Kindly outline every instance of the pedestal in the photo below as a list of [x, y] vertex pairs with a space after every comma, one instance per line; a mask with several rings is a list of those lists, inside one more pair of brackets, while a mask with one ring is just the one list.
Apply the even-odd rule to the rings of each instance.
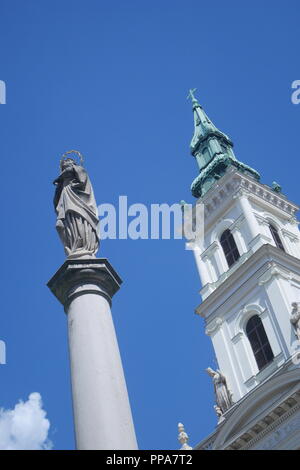
[[122, 281], [107, 260], [96, 259], [67, 260], [49, 282], [48, 286], [59, 301], [63, 304], [68, 320], [68, 328], [75, 430], [77, 449], [84, 450], [111, 450], [124, 449], [133, 450], [137, 449], [137, 445], [126, 385], [117, 341], [110, 308], [112, 297], [119, 288]]

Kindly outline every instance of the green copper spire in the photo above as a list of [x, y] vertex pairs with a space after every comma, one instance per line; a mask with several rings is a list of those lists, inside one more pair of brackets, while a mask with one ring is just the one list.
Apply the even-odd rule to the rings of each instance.
[[191, 188], [193, 195], [198, 198], [205, 194], [215, 181], [225, 174], [227, 167], [232, 165], [238, 168], [239, 170], [249, 174], [258, 180], [261, 176], [255, 170], [237, 160], [233, 151], [233, 144], [229, 137], [218, 129], [210, 120], [194, 95], [196, 89], [191, 89], [187, 98], [191, 99], [192, 103], [194, 118], [194, 135], [190, 145], [191, 153], [196, 159], [199, 169], [200, 174], [193, 182]]

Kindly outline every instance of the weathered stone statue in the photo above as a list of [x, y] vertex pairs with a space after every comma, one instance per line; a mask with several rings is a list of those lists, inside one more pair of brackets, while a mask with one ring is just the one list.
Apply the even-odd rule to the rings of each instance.
[[213, 382], [217, 406], [215, 409], [219, 418], [232, 404], [231, 393], [228, 388], [225, 376], [218, 370], [216, 371], [210, 368], [207, 368], [206, 371], [212, 378]]
[[[69, 151], [62, 157], [60, 165], [61, 173], [53, 182], [56, 187], [54, 199], [54, 205], [57, 216], [56, 228], [64, 246], [65, 252], [68, 258], [94, 257], [99, 247], [99, 220], [97, 207], [93, 192], [92, 186], [86, 170], [82, 167], [82, 158], [78, 151]], [[66, 156], [70, 153], [74, 153], [80, 155], [80, 165], [72, 158]]]
[[214, 405], [214, 409], [219, 420], [221, 418], [223, 413], [222, 412], [219, 406], [218, 405]]
[[180, 450], [192, 450], [192, 446], [191, 448], [188, 443], [189, 437], [185, 431], [184, 425], [182, 423], [178, 423], [178, 439], [181, 444], [181, 446]]
[[298, 339], [300, 342], [300, 303], [298, 302], [293, 302], [292, 305], [292, 311], [290, 320], [292, 324], [295, 329], [295, 332]]

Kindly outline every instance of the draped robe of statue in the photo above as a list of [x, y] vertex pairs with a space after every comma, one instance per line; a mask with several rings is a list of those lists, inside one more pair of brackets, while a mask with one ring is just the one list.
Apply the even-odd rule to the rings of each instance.
[[227, 385], [225, 376], [219, 371], [216, 371], [216, 372], [213, 378], [213, 382], [215, 391], [216, 399], [217, 404], [223, 413], [231, 406], [232, 402], [231, 403], [231, 398]]
[[97, 207], [91, 183], [86, 171], [82, 166], [78, 165], [74, 162], [63, 162], [62, 171], [60, 175], [54, 182], [56, 189], [54, 199], [54, 204], [57, 217], [56, 228], [64, 246], [65, 252], [68, 258], [75, 258], [84, 256], [89, 257], [94, 257], [99, 247], [99, 220]]
[[229, 391], [225, 377], [219, 370], [215, 371], [211, 368], [205, 369], [212, 378], [214, 387], [217, 406], [215, 409], [219, 417], [223, 413], [228, 409], [229, 409], [232, 404], [231, 392]]
[[295, 329], [295, 333], [299, 341], [300, 341], [300, 302], [293, 302], [292, 305], [293, 308], [292, 313], [290, 320]]

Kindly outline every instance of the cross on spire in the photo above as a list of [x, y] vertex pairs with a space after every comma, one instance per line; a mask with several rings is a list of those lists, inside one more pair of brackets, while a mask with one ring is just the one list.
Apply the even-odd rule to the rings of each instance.
[[194, 95], [194, 94], [197, 89], [198, 88], [193, 88], [195, 89], [190, 89], [187, 97], [187, 100], [190, 99], [193, 101], [196, 101], [196, 99]]

